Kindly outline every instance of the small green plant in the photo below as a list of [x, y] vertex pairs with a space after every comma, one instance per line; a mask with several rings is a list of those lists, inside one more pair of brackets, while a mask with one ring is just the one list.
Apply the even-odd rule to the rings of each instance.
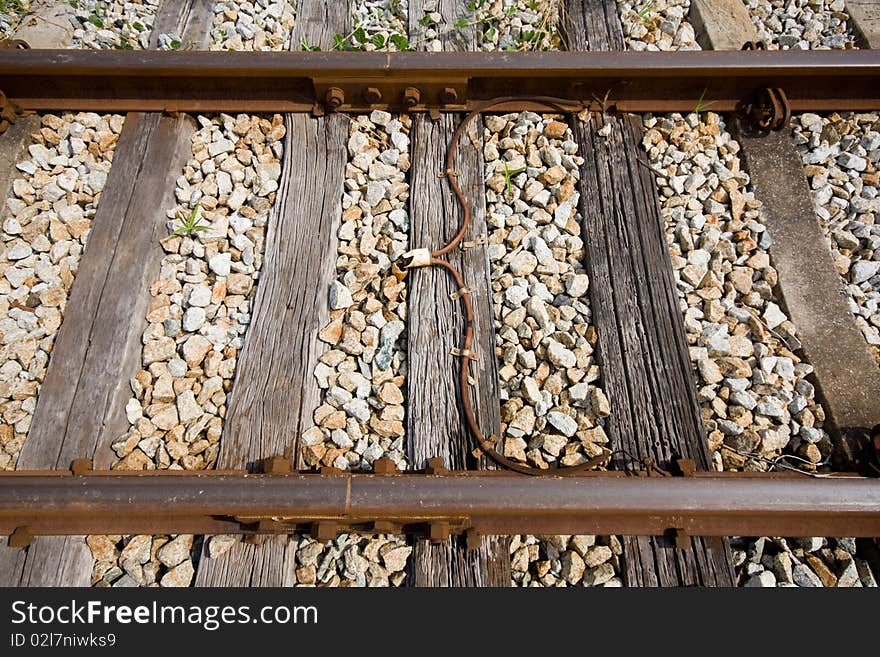
[[0, 0], [0, 13], [12, 16], [17, 15], [22, 16], [28, 12], [21, 0]]
[[181, 222], [181, 226], [173, 231], [173, 235], [186, 236], [190, 236], [196, 231], [210, 229], [210, 225], [198, 224], [198, 216], [201, 204], [197, 203], [192, 210], [188, 217], [178, 211], [177, 215], [177, 219]]
[[649, 15], [656, 7], [652, 4], [647, 5], [637, 12], [637, 15], [640, 21], [644, 25], [650, 29], [655, 26], [655, 22], [653, 18], [649, 18]]
[[705, 111], [709, 107], [715, 103], [715, 101], [704, 102], [704, 100], [707, 89], [704, 88], [703, 92], [698, 100], [693, 112], [697, 114], [699, 119], [701, 112]]
[[512, 190], [512, 178], [517, 175], [525, 171], [527, 167], [522, 167], [517, 169], [511, 170], [508, 167], [507, 162], [503, 163], [504, 168], [505, 188], [505, 192], [508, 196]]
[[302, 51], [310, 52], [319, 51], [321, 50], [320, 46], [316, 45], [310, 45], [304, 36], [302, 38], [300, 43], [300, 47]]
[[[405, 35], [393, 33], [387, 37], [381, 34], [369, 35], [364, 28], [359, 26], [349, 34], [345, 35], [338, 33], [333, 35], [333, 49], [338, 51], [355, 50], [365, 50], [366, 44], [370, 44], [377, 50], [383, 50], [392, 45], [399, 51], [403, 51], [412, 50], [409, 40]], [[308, 45], [301, 43], [301, 46]]]

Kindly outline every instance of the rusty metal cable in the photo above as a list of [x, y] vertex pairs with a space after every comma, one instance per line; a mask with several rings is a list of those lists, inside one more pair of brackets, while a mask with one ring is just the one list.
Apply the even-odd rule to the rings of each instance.
[[449, 261], [440, 258], [454, 249], [462, 240], [470, 224], [471, 218], [470, 206], [458, 183], [455, 162], [459, 142], [469, 123], [482, 113], [513, 100], [532, 102], [563, 113], [570, 111], [571, 104], [564, 100], [545, 96], [512, 97], [499, 97], [485, 102], [469, 113], [456, 128], [447, 151], [445, 176], [457, 198], [463, 212], [462, 224], [452, 240], [441, 248], [430, 252], [426, 249], [416, 249], [403, 256], [408, 259], [403, 263], [404, 268], [423, 266], [438, 266], [446, 269], [455, 282], [465, 314], [465, 329], [461, 348], [458, 352], [460, 359], [460, 385], [462, 409], [468, 426], [482, 452], [502, 467], [516, 472], [532, 476], [573, 474], [593, 469], [610, 459], [610, 453], [601, 455], [574, 466], [558, 466], [545, 469], [530, 466], [507, 458], [496, 449], [496, 441], [482, 433], [476, 418], [471, 402], [469, 385], [468, 362], [474, 355], [472, 351], [474, 316], [470, 293], [459, 271]]

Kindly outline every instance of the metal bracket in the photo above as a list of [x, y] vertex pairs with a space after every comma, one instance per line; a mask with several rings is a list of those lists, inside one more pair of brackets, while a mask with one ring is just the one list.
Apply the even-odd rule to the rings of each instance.
[[4, 92], [0, 89], [0, 134], [2, 134], [9, 128], [10, 124], [15, 123], [18, 117], [25, 116], [25, 114], [17, 104], [9, 99]]
[[427, 463], [424, 473], [430, 475], [447, 475], [449, 472], [445, 465], [444, 459], [441, 457], [432, 457], [427, 459]]
[[450, 526], [448, 521], [435, 521], [429, 523], [427, 534], [427, 537], [430, 542], [436, 544], [444, 542], [450, 537]]
[[263, 474], [278, 475], [291, 473], [292, 469], [292, 465], [290, 460], [282, 456], [273, 456], [264, 459], [260, 462], [258, 467], [260, 472]]
[[468, 349], [452, 348], [450, 351], [451, 355], [463, 357], [472, 360], [477, 361], [478, 357], [476, 353], [472, 350]]
[[20, 39], [7, 38], [5, 39], [0, 39], [0, 49], [31, 49], [29, 43], [24, 40]]
[[756, 128], [763, 130], [779, 131], [788, 125], [791, 114], [791, 108], [784, 90], [780, 87], [770, 87], [762, 90], [753, 101], [745, 106], [745, 113]]
[[397, 464], [391, 459], [383, 456], [374, 460], [372, 464], [374, 474], [383, 475], [394, 474], [398, 472]]
[[318, 542], [325, 542], [337, 539], [336, 538], [338, 533], [338, 525], [335, 521], [323, 520], [313, 524], [311, 534]]
[[474, 287], [467, 285], [449, 294], [449, 298], [454, 301], [458, 300], [460, 298], [466, 294], [472, 293], [476, 291]]
[[30, 546], [33, 536], [27, 526], [19, 526], [14, 529], [7, 539], [7, 546], [11, 548], [26, 548]]
[[466, 551], [473, 551], [479, 549], [482, 543], [482, 535], [477, 528], [473, 527], [466, 530], [465, 537]]
[[378, 534], [400, 534], [400, 525], [391, 521], [382, 520], [378, 520], [372, 523], [372, 532]]
[[691, 546], [691, 537], [685, 529], [676, 527], [671, 530], [672, 538], [675, 544], [675, 547], [679, 549], [689, 549]]
[[673, 476], [668, 471], [662, 468], [656, 463], [652, 457], [644, 457], [642, 460], [642, 464], [648, 477], [654, 476], [665, 477]]
[[75, 476], [85, 476], [94, 470], [92, 459], [80, 458], [72, 461], [70, 469], [72, 474]]
[[358, 77], [313, 78], [315, 97], [321, 101], [327, 111], [368, 112], [374, 109], [387, 109], [403, 107], [407, 112], [433, 112], [442, 109], [446, 111], [466, 108], [468, 93], [468, 78], [456, 77], [439, 81], [422, 81], [416, 86], [404, 80], [398, 80], [384, 76], [377, 75], [362, 78]]
[[691, 459], [686, 459], [680, 458], [675, 461], [676, 475], [686, 477], [692, 477], [696, 470], [695, 462]]
[[460, 249], [465, 250], [483, 245], [488, 244], [488, 234], [482, 234], [474, 240], [470, 241], [462, 241], [460, 244]]

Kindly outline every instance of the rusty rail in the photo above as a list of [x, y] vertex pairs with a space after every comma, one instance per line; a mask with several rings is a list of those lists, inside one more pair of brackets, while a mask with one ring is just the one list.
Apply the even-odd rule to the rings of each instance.
[[[648, 53], [624, 52], [462, 53], [293, 52], [289, 53], [26, 50], [0, 50], [0, 91], [25, 110], [172, 111], [246, 111], [299, 112], [332, 109], [354, 112], [379, 108], [412, 111], [468, 111], [486, 99], [511, 94], [553, 96], [570, 101], [572, 111], [606, 109], [635, 112], [656, 111], [692, 111], [699, 100], [714, 111], [731, 111], [758, 100], [765, 89], [783, 89], [793, 111], [880, 109], [880, 51], [769, 51]], [[528, 108], [528, 103], [513, 103], [498, 110]]]
[[652, 477], [599, 472], [575, 477], [532, 478], [500, 473], [384, 474], [248, 474], [240, 471], [152, 473], [89, 472], [77, 475], [66, 472], [18, 472], [0, 475], [0, 534], [13, 534], [18, 544], [26, 537], [43, 534], [131, 533], [290, 533], [304, 530], [327, 537], [343, 530], [414, 532], [442, 541], [449, 533], [506, 534], [526, 533], [659, 535], [670, 530], [689, 535], [817, 535], [880, 536], [880, 480], [857, 477], [810, 478], [802, 475], [696, 473], [685, 477]]

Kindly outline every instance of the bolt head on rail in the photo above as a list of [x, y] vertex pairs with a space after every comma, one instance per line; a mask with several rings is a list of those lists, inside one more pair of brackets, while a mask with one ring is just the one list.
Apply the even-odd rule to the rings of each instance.
[[458, 99], [458, 94], [455, 88], [451, 87], [445, 87], [440, 94], [440, 99], [443, 104], [450, 104], [455, 103]]
[[363, 98], [365, 102], [372, 105], [380, 103], [382, 100], [382, 94], [380, 90], [376, 87], [369, 87], [363, 91]]
[[325, 104], [332, 110], [337, 110], [345, 103], [345, 95], [343, 90], [338, 87], [330, 87], [325, 94]]
[[407, 87], [404, 92], [403, 99], [404, 106], [407, 108], [412, 108], [418, 105], [421, 101], [421, 94], [419, 89], [414, 87]]

